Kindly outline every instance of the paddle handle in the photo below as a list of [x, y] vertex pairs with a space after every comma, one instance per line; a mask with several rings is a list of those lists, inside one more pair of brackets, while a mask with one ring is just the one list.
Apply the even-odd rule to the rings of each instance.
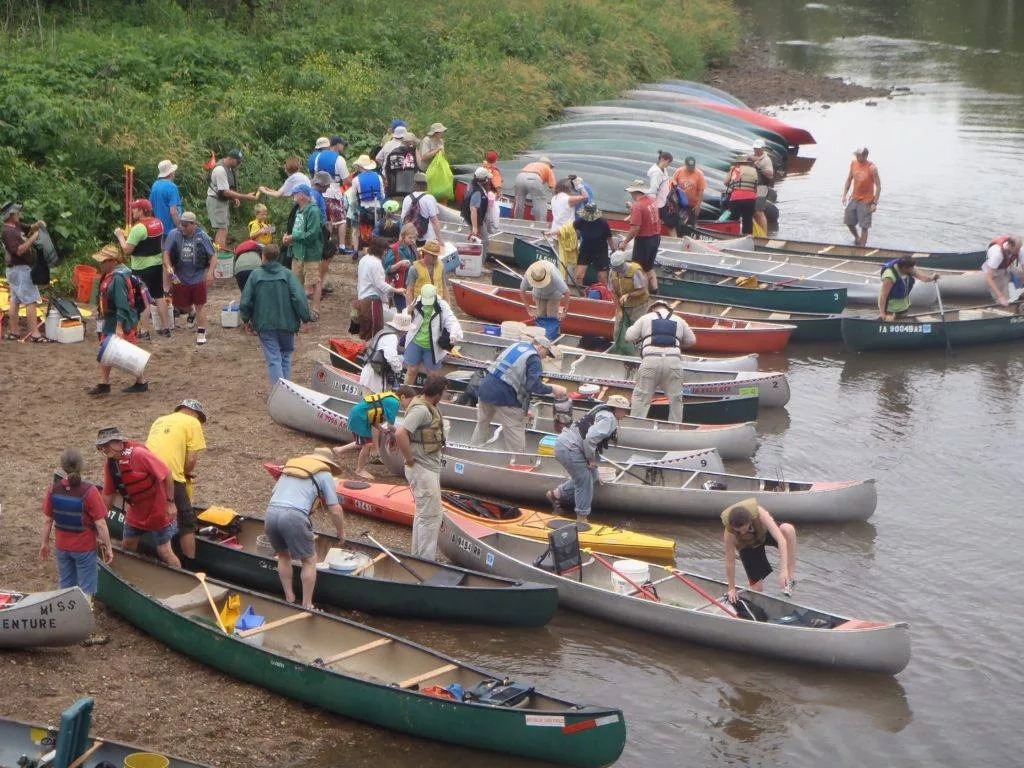
[[423, 583], [424, 579], [385, 547], [368, 533], [363, 535], [376, 546], [387, 556], [394, 561], [401, 567], [415, 578], [416, 578], [419, 583]]
[[387, 557], [387, 553], [381, 552], [380, 554], [368, 562], [352, 571], [350, 575], [356, 576], [361, 574], [368, 569]]
[[100, 739], [96, 739], [89, 748], [71, 763], [68, 766], [68, 768], [79, 768], [95, 753], [104, 746], [104, 741]]

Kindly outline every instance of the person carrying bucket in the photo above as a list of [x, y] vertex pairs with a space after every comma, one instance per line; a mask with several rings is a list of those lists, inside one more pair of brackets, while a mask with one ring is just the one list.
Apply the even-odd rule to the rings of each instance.
[[131, 272], [121, 261], [121, 257], [116, 245], [107, 245], [93, 256], [102, 274], [99, 292], [99, 314], [102, 319], [100, 346], [100, 383], [87, 391], [92, 397], [110, 394], [110, 376], [112, 368], [115, 364], [136, 374], [135, 382], [121, 391], [128, 393], [139, 393], [148, 391], [148, 382], [143, 378], [142, 373], [149, 354], [129, 355], [137, 339], [136, 332], [139, 320], [139, 307], [142, 297], [136, 296], [136, 287], [130, 278]]

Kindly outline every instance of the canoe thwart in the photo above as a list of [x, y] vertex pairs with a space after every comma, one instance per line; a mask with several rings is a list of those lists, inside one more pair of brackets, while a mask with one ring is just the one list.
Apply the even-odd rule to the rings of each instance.
[[457, 665], [449, 663], [429, 671], [405, 680], [398, 683], [398, 687], [403, 689], [412, 687], [420, 683], [458, 669]]
[[311, 618], [312, 614], [304, 612], [298, 612], [291, 615], [262, 625], [249, 630], [244, 630], [240, 632], [236, 632], [234, 636], [244, 639], [274, 629], [287, 625], [299, 620]]
[[101, 739], [96, 739], [89, 748], [71, 763], [68, 766], [68, 768], [80, 768], [98, 751], [104, 746], [105, 742]]
[[324, 666], [326, 666], [351, 657], [394, 642], [391, 638], [378, 638], [378, 639], [321, 660], [320, 663]]

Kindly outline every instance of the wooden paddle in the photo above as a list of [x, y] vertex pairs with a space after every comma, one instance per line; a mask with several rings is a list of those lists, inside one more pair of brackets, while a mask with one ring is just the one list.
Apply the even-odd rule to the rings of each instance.
[[609, 562], [596, 553], [589, 549], [581, 550], [591, 556], [601, 564], [630, 584], [637, 592], [643, 595], [647, 599], [656, 602], [660, 602], [660, 599], [652, 592], [618, 570]]
[[368, 531], [364, 531], [361, 536], [367, 539], [381, 550], [383, 554], [391, 559], [406, 571], [416, 578], [419, 583], [424, 583], [424, 579], [417, 573], [408, 566], [382, 544], [375, 539]]
[[357, 576], [387, 557], [387, 553], [382, 552], [371, 560], [355, 569], [348, 575]]
[[68, 765], [68, 768], [81, 768], [89, 758], [104, 746], [105, 742], [101, 739], [96, 739], [88, 749], [81, 754], [81, 755]]
[[229, 634], [220, 617], [220, 613], [213, 598], [206, 581], [206, 576], [205, 572], [198, 571], [193, 573], [195, 577], [202, 585], [208, 599], [218, 625], [225, 634]]

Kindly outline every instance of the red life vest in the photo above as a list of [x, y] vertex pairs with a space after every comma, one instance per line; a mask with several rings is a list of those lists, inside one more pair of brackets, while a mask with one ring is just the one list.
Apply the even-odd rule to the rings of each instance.
[[[1019, 251], [1007, 255], [1003, 250], [1003, 257], [999, 269], [1005, 270], [1019, 261]], [[994, 238], [989, 244], [989, 248], [994, 245], [999, 245], [1001, 249], [1003, 245], [1011, 240], [1011, 236], [1005, 235]]]
[[157, 478], [147, 472], [137, 470], [132, 467], [131, 457], [134, 451], [143, 447], [128, 443], [122, 452], [116, 459], [112, 458], [108, 459], [110, 470], [116, 487], [124, 499], [133, 505], [147, 500], [155, 494], [158, 486]]

